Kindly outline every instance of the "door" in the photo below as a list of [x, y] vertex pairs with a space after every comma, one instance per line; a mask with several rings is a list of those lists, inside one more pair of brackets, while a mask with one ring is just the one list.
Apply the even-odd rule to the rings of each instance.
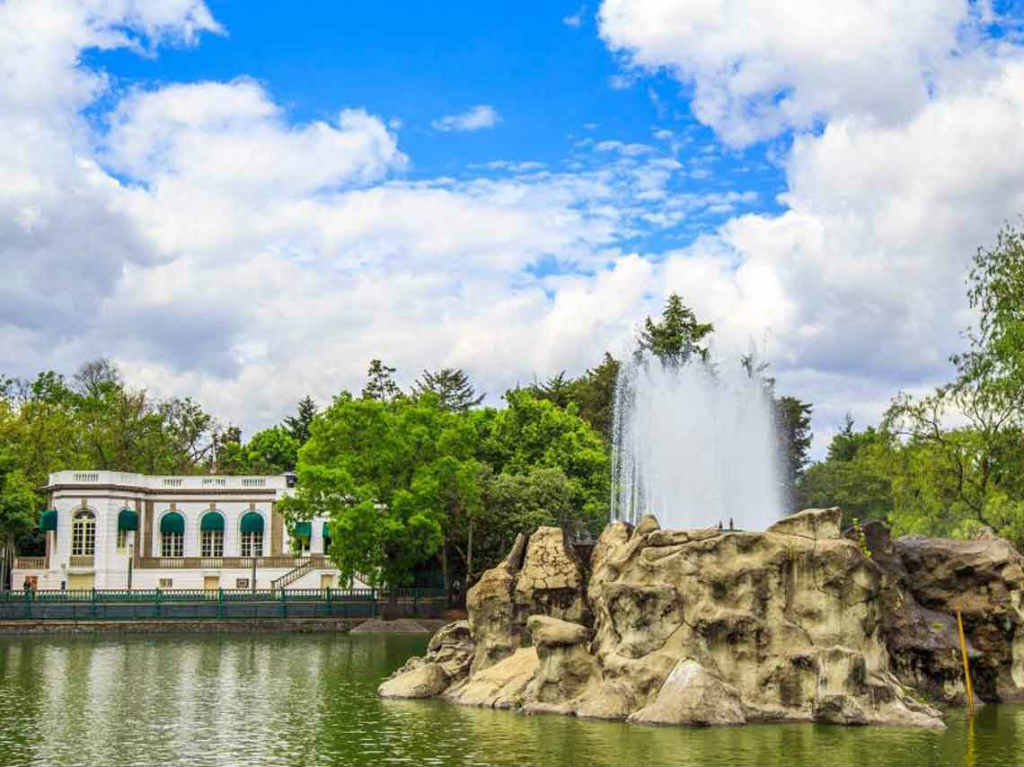
[[203, 586], [204, 590], [215, 590], [219, 589], [219, 575], [204, 575], [204, 581]]
[[320, 583], [320, 588], [322, 589], [329, 588], [334, 586], [334, 576], [331, 574], [321, 574]]
[[94, 586], [94, 574], [91, 573], [87, 574], [69, 574], [67, 588], [72, 591], [77, 590], [91, 590]]

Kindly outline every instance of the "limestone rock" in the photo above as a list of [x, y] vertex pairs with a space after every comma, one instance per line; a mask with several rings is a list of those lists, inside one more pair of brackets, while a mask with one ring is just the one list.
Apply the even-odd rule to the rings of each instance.
[[438, 663], [426, 663], [385, 681], [378, 688], [378, 693], [381, 697], [390, 698], [423, 698], [432, 697], [441, 693], [448, 687], [449, 679]]
[[657, 520], [653, 515], [648, 514], [641, 519], [635, 530], [635, 535], [640, 536], [656, 531], [660, 529], [660, 525]]
[[583, 594], [584, 587], [582, 566], [571, 547], [567, 543], [564, 530], [554, 527], [540, 527], [531, 535], [527, 545], [522, 568], [516, 579], [513, 595], [518, 619], [524, 624], [527, 616], [535, 614], [547, 615], [573, 622], [583, 622], [588, 615]]
[[738, 692], [715, 676], [694, 660], [687, 659], [678, 662], [664, 682], [654, 701], [629, 716], [629, 722], [656, 724], [721, 725], [742, 724], [746, 721]]
[[[960, 609], [972, 661], [972, 679], [976, 695], [986, 701], [1024, 701], [1024, 558], [1008, 541], [998, 538], [986, 538], [967, 541], [930, 538], [905, 537], [892, 542], [892, 549], [902, 567], [893, 567], [893, 579], [898, 581], [904, 593], [917, 603], [925, 616], [925, 632], [942, 637], [946, 641], [936, 641], [934, 648], [927, 646], [916, 652], [917, 663], [931, 676], [933, 692], [943, 692], [942, 698], [948, 701], [962, 699], [962, 673], [955, 669], [959, 653], [955, 630], [955, 612]], [[946, 656], [946, 648], [955, 648]]]
[[460, 620], [445, 625], [432, 636], [428, 644], [427, 655], [428, 660], [439, 665], [451, 681], [458, 681], [468, 675], [475, 652], [475, 647], [467, 620]]
[[841, 510], [837, 507], [825, 509], [808, 509], [785, 517], [768, 528], [767, 532], [789, 535], [798, 535], [815, 539], [840, 538]]
[[532, 647], [525, 647], [517, 650], [509, 656], [489, 667], [473, 673], [469, 680], [456, 691], [446, 696], [454, 702], [464, 705], [484, 706], [499, 708], [510, 708], [522, 705], [527, 687], [537, 672], [538, 664], [538, 657], [536, 649]]
[[580, 644], [589, 641], [592, 631], [585, 626], [544, 615], [532, 615], [527, 620], [527, 626], [534, 644], [538, 646], [568, 646]]
[[523, 627], [517, 616], [513, 596], [517, 577], [522, 567], [526, 544], [526, 537], [520, 532], [508, 556], [498, 566], [484, 572], [478, 582], [467, 592], [468, 623], [475, 647], [471, 670], [475, 673], [509, 656], [519, 648], [523, 641]]

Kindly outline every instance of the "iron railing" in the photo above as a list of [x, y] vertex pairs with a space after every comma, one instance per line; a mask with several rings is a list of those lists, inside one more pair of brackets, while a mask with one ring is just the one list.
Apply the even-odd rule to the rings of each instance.
[[202, 619], [311, 618], [319, 617], [370, 618], [380, 615], [383, 607], [389, 616], [420, 617], [441, 617], [447, 605], [446, 593], [441, 589], [399, 589], [392, 591], [373, 589], [328, 589], [198, 589], [10, 590], [0, 591], [0, 621], [34, 620], [39, 621]]

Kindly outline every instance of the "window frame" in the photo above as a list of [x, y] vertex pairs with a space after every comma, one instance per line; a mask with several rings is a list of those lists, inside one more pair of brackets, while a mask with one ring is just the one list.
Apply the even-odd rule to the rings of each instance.
[[95, 556], [96, 540], [96, 514], [87, 508], [81, 508], [73, 514], [72, 523], [71, 550], [71, 556]]

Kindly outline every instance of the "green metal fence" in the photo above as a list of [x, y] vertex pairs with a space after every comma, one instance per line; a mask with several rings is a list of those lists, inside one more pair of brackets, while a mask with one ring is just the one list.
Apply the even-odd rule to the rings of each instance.
[[162, 589], [138, 590], [117, 589], [107, 590], [0, 591], [0, 620], [125, 620], [295, 618], [333, 617], [346, 618], [372, 618], [386, 610], [391, 617], [440, 617], [446, 607], [445, 591], [436, 589], [399, 589], [392, 592], [373, 589], [325, 589], [240, 590]]

